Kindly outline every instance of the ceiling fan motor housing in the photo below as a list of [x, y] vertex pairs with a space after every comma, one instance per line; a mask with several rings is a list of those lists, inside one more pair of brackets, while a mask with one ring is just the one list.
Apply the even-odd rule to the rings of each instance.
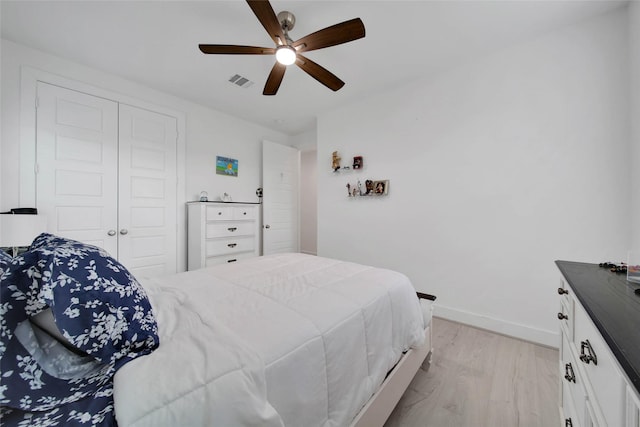
[[280, 22], [281, 27], [285, 32], [289, 31], [293, 29], [295, 25], [295, 18], [294, 14], [288, 11], [282, 11], [278, 13], [277, 17], [279, 24]]

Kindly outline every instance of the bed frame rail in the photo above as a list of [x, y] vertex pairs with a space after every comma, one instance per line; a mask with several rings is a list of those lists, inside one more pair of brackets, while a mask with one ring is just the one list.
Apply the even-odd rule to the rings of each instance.
[[[406, 390], [420, 367], [428, 368], [431, 360], [432, 348], [432, 337], [431, 328], [432, 322], [429, 322], [424, 331], [426, 340], [422, 346], [407, 351], [396, 365], [389, 373], [381, 386], [362, 409], [349, 427], [382, 427]], [[417, 292], [418, 298], [433, 301], [437, 300], [435, 296], [428, 294]]]

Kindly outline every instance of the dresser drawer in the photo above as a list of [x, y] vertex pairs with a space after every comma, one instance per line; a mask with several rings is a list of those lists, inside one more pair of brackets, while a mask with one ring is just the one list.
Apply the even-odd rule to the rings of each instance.
[[233, 219], [233, 215], [234, 211], [232, 206], [206, 206], [206, 221], [229, 220]]
[[255, 238], [249, 236], [247, 237], [227, 238], [223, 239], [207, 240], [205, 244], [206, 246], [206, 257], [217, 255], [222, 255], [231, 254], [248, 251], [254, 251]]
[[573, 342], [574, 337], [575, 309], [575, 305], [572, 298], [567, 299], [561, 299], [561, 302], [559, 306], [558, 318], [560, 323], [560, 328], [562, 332], [567, 338], [569, 342]]
[[608, 426], [624, 426], [625, 381], [607, 345], [587, 314], [581, 306], [576, 305], [575, 316], [574, 345], [579, 359], [577, 362], [586, 375], [587, 381], [593, 392], [595, 399], [592, 403], [596, 420], [601, 413]]
[[239, 253], [237, 254], [232, 254], [221, 256], [210, 257], [206, 258], [205, 262], [205, 266], [209, 267], [217, 265], [227, 264], [231, 263], [245, 259], [251, 258], [255, 256], [253, 253]]
[[228, 237], [239, 236], [249, 236], [255, 234], [255, 221], [237, 222], [221, 222], [217, 221], [206, 224], [206, 238]]
[[583, 382], [583, 378], [577, 365], [577, 362], [572, 351], [572, 347], [569, 340], [563, 334], [561, 342], [560, 357], [560, 376], [562, 397], [561, 395], [562, 406], [566, 406], [570, 402], [573, 412], [572, 419], [573, 425], [585, 425], [586, 404], [587, 398], [585, 387]]
[[626, 392], [626, 422], [625, 427], [640, 427], [640, 399], [631, 387], [627, 385]]
[[252, 220], [257, 218], [257, 207], [234, 207], [233, 210], [232, 216], [234, 220]]

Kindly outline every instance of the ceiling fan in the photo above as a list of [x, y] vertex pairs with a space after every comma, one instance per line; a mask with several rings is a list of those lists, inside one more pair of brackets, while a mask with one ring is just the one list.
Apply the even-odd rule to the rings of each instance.
[[325, 68], [305, 57], [301, 53], [346, 43], [366, 36], [364, 25], [360, 18], [350, 20], [325, 28], [294, 41], [290, 38], [288, 33], [295, 26], [295, 17], [291, 12], [283, 11], [276, 15], [268, 0], [247, 0], [247, 3], [277, 46], [273, 48], [236, 45], [206, 44], [200, 44], [199, 49], [206, 54], [240, 54], [263, 55], [275, 54], [276, 62], [271, 71], [264, 87], [263, 95], [276, 95], [284, 76], [287, 65], [295, 64], [312, 77], [335, 92], [344, 86], [344, 82]]

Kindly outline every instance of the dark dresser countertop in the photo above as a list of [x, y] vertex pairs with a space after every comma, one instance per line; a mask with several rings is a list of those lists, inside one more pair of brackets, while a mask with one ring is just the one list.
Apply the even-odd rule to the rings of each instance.
[[603, 337], [638, 393], [640, 393], [640, 296], [633, 293], [640, 285], [626, 280], [626, 275], [611, 272], [606, 268], [602, 268], [595, 264], [566, 261], [556, 261], [557, 266], [573, 290], [575, 295]]

